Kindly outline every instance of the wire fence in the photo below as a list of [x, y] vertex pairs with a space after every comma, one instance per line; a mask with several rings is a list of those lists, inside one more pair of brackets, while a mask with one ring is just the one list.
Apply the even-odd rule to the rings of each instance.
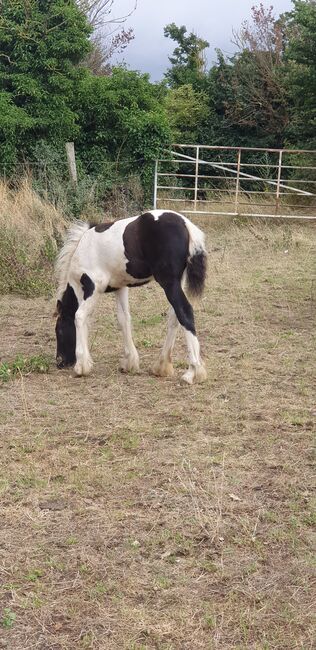
[[[117, 207], [121, 201], [120, 214], [148, 207], [148, 197], [153, 188], [155, 208], [175, 208], [183, 213], [236, 216], [254, 216], [312, 219], [316, 219], [316, 151], [179, 144], [175, 144], [156, 163], [140, 158], [109, 161], [92, 158], [78, 162], [78, 185], [74, 188], [69, 175], [66, 157], [54, 160], [17, 163], [13, 170], [0, 163], [0, 176], [14, 188], [25, 178], [41, 197], [66, 208], [69, 212], [78, 214], [88, 206], [92, 205], [107, 209], [107, 201], [113, 202], [113, 193], [116, 194], [114, 203]], [[147, 168], [146, 190], [141, 177], [141, 170]]]
[[[59, 156], [47, 160], [20, 162], [11, 167], [0, 163], [0, 178], [13, 190], [18, 189], [22, 181], [26, 181], [31, 188], [45, 200], [49, 201], [66, 213], [75, 216], [95, 210], [119, 216], [124, 216], [144, 209], [145, 204], [152, 199], [152, 193], [154, 170], [154, 161], [149, 161], [142, 157], [136, 159], [122, 158], [112, 161], [96, 158], [77, 159], [77, 181], [75, 185], [70, 175], [66, 156]], [[145, 186], [143, 175], [145, 170], [149, 181], [149, 189]]]

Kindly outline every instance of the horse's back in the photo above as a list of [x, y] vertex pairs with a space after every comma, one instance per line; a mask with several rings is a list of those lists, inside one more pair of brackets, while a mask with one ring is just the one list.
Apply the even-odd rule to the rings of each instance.
[[193, 240], [198, 242], [203, 240], [203, 233], [183, 215], [172, 211], [164, 210], [151, 210], [137, 216], [119, 220], [109, 223], [94, 225], [84, 232], [79, 242], [70, 264], [70, 271], [78, 283], [83, 273], [89, 275], [100, 291], [106, 290], [107, 285], [117, 289], [130, 284], [136, 284], [140, 281], [166, 276], [181, 278], [191, 252]]

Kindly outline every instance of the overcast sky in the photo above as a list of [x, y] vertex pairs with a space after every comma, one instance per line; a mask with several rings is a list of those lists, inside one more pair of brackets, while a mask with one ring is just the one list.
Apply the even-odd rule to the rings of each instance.
[[[169, 65], [168, 57], [176, 45], [173, 41], [164, 37], [163, 32], [164, 25], [174, 21], [178, 26], [185, 25], [189, 32], [193, 31], [199, 36], [205, 39], [211, 44], [207, 53], [208, 63], [212, 64], [216, 59], [214, 48], [219, 48], [227, 55], [234, 53], [234, 47], [231, 42], [233, 28], [238, 29], [243, 21], [250, 18], [252, 5], [259, 5], [261, 1], [251, 0], [138, 0], [136, 10], [127, 20], [125, 25], [134, 29], [135, 38], [125, 51], [124, 55], [115, 58], [117, 62], [125, 61], [129, 68], [150, 73], [152, 81], [160, 80]], [[111, 16], [116, 17], [124, 16], [134, 9], [135, 0], [114, 0]], [[272, 3], [276, 17], [282, 12], [290, 10], [293, 6], [291, 0], [263, 0], [264, 7], [269, 7]]]

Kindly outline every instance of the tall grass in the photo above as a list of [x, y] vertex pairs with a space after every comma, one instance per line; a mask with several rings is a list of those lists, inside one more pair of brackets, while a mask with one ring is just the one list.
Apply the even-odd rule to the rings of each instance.
[[32, 190], [29, 181], [25, 179], [17, 190], [12, 190], [7, 183], [0, 181], [0, 293], [16, 292], [27, 296], [49, 294], [52, 289], [52, 276], [53, 262], [67, 224], [66, 220], [62, 213]]

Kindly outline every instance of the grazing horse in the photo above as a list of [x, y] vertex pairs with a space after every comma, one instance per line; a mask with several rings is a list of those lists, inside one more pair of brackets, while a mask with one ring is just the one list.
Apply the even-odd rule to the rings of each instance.
[[206, 272], [206, 252], [203, 232], [184, 216], [172, 211], [152, 210], [138, 216], [96, 225], [78, 222], [71, 227], [56, 262], [56, 273], [58, 281], [56, 334], [57, 340], [57, 368], [74, 365], [75, 375], [89, 375], [93, 365], [88, 346], [88, 318], [94, 310], [100, 294], [112, 291], [116, 292], [118, 322], [123, 334], [124, 354], [120, 367], [123, 372], [139, 370], [139, 357], [133, 341], [128, 298], [128, 288], [145, 284], [154, 279], [161, 285], [170, 304], [167, 334], [159, 359], [152, 371], [159, 376], [173, 376], [171, 356], [179, 323], [184, 328], [188, 352], [189, 367], [181, 379], [187, 384], [206, 380], [206, 371], [200, 356], [200, 348], [195, 329], [193, 309], [183, 290], [184, 285], [190, 295], [200, 295], [204, 287]]

